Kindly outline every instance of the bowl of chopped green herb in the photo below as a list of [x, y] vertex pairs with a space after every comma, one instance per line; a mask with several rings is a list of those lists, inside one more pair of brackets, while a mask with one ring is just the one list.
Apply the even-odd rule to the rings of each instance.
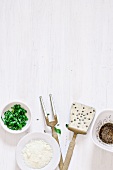
[[29, 127], [31, 123], [31, 114], [30, 110], [27, 105], [23, 104], [25, 103], [17, 102], [14, 102], [7, 104], [4, 108], [1, 114], [1, 120], [0, 118], [1, 124], [1, 126], [7, 131], [11, 133], [15, 133], [16, 134], [21, 133], [27, 130]]

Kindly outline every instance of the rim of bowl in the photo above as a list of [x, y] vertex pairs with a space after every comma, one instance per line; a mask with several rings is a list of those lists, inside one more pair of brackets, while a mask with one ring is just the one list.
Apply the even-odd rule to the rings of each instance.
[[[3, 108], [0, 115], [1, 115], [0, 118], [0, 123], [3, 129], [8, 132], [12, 134], [19, 134], [24, 132], [30, 127], [32, 119], [31, 112], [31, 111], [27, 104], [22, 101], [16, 100], [14, 101], [12, 101], [6, 104]], [[25, 128], [19, 131], [12, 130], [10, 129], [5, 125], [4, 124], [1, 118], [2, 114], [4, 114], [4, 110], [10, 105], [17, 104], [15, 103], [21, 104], [26, 107], [27, 107], [27, 108], [29, 111], [30, 118], [29, 121], [29, 123], [24, 127]]]
[[[34, 134], [42, 135], [43, 136], [47, 136], [47, 139], [48, 137], [50, 142], [50, 139], [54, 140], [59, 150], [59, 154], [60, 154], [60, 147], [57, 142], [53, 137], [52, 139], [52, 136], [47, 133], [34, 131], [35, 132], [31, 132], [22, 137], [19, 141], [16, 147], [16, 153], [15, 151], [16, 156], [17, 154], [18, 147], [22, 141], [24, 141], [25, 138], [30, 136]], [[59, 155], [59, 159], [54, 168], [56, 169], [59, 163], [60, 159], [60, 155]], [[17, 156], [16, 157], [16, 161], [20, 169], [20, 165], [18, 163]], [[48, 142], [46, 142], [50, 144], [48, 145], [51, 145], [52, 148], [53, 146]], [[45, 169], [46, 168], [44, 167], [40, 169], [44, 169], [43, 168]], [[29, 138], [29, 142], [31, 139], [32, 138]], [[40, 137], [39, 139], [41, 139]], [[42, 140], [44, 140], [43, 138]], [[27, 143], [28, 143], [28, 142], [27, 141]], [[56, 149], [55, 148], [55, 150], [56, 150]], [[54, 155], [55, 155], [55, 154], [54, 153]], [[31, 167], [31, 169], [32, 169], [32, 168]]]
[[111, 111], [113, 112], [113, 109], [109, 108], [111, 109], [104, 109], [100, 111], [98, 115], [95, 116], [95, 119], [93, 125], [91, 129], [91, 137], [94, 144], [100, 148], [107, 151], [112, 153], [113, 151], [113, 150], [110, 150], [105, 147], [104, 148], [104, 144], [103, 147], [96, 142], [95, 141], [93, 137], [93, 130], [96, 122], [100, 115], [101, 116], [104, 112]]

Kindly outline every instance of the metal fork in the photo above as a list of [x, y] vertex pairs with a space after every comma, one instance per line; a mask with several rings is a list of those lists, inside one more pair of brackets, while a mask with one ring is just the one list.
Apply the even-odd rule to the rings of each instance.
[[[40, 101], [44, 115], [46, 122], [47, 126], [50, 126], [52, 131], [52, 135], [53, 137], [58, 143], [60, 146], [58, 137], [57, 133], [56, 133], [54, 128], [55, 126], [58, 122], [57, 115], [56, 115], [54, 106], [52, 96], [50, 93], [49, 98], [50, 96], [50, 100], [52, 111], [52, 112], [54, 119], [53, 121], [49, 121], [48, 115], [46, 111], [42, 97], [41, 95], [40, 97]], [[59, 165], [60, 170], [62, 170], [63, 166], [63, 162], [62, 153], [61, 154]]]

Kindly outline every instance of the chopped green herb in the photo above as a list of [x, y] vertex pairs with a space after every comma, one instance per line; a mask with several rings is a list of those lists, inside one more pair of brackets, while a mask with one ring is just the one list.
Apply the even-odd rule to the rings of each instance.
[[27, 121], [28, 121], [28, 117], [26, 115], [27, 111], [23, 108], [22, 108], [20, 104], [15, 104], [12, 108], [11, 106], [11, 110], [9, 110], [4, 113], [4, 117], [1, 117], [1, 118], [4, 123], [9, 129], [16, 130], [20, 130], [25, 126]]
[[66, 124], [66, 128], [68, 128], [68, 126], [70, 125]]
[[54, 128], [55, 132], [59, 134], [61, 134], [61, 130], [56, 128], [55, 126]]

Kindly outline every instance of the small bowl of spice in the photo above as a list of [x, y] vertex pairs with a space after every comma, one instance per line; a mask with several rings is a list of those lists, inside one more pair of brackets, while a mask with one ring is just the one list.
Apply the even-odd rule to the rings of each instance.
[[99, 147], [103, 149], [108, 151], [113, 152], [113, 110], [105, 110], [101, 112], [98, 116], [93, 126], [92, 131], [92, 138], [94, 143]]
[[12, 102], [8, 104], [7, 104], [4, 108], [1, 114], [0, 123], [1, 121], [1, 126], [8, 132], [15, 134], [21, 133], [27, 130], [29, 127], [31, 123], [31, 114], [30, 110], [27, 105], [21, 102]]

